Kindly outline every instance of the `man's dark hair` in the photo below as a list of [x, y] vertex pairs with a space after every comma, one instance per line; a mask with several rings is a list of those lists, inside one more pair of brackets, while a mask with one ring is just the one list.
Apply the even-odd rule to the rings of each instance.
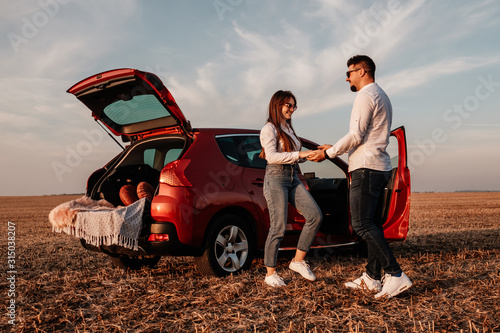
[[365, 55], [358, 55], [351, 57], [347, 62], [347, 67], [351, 66], [352, 65], [356, 65], [360, 64], [362, 68], [364, 68], [366, 72], [368, 72], [371, 77], [375, 78], [375, 72], [376, 68], [375, 64], [371, 58]]

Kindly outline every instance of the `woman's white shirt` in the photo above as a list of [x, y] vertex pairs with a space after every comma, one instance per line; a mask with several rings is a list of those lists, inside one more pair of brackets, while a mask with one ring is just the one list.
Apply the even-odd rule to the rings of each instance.
[[276, 144], [278, 139], [277, 136], [277, 130], [272, 123], [268, 122], [261, 130], [260, 135], [260, 139], [261, 145], [265, 152], [266, 159], [269, 164], [291, 164], [299, 162], [299, 152], [301, 145], [300, 140], [296, 136], [288, 124], [284, 125], [282, 123], [281, 127], [284, 132], [290, 136], [294, 145], [294, 151], [290, 152], [284, 152], [284, 143], [281, 141], [279, 145]]

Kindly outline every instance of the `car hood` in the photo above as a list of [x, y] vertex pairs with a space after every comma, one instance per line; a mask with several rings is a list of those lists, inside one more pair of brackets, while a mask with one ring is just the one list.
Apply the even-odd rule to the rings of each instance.
[[92, 116], [103, 123], [116, 135], [121, 135], [126, 137], [147, 135], [148, 133], [170, 131], [174, 128], [184, 132], [191, 130], [190, 125], [181, 111], [172, 95], [159, 78], [154, 74], [132, 69], [125, 68], [112, 70], [93, 75], [77, 83], [66, 91], [73, 94], [92, 111]]

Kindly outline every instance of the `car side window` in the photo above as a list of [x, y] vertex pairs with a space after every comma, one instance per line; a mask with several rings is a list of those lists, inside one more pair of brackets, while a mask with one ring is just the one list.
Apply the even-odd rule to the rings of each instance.
[[240, 165], [239, 164], [238, 152], [236, 146], [237, 145], [235, 141], [237, 137], [233, 136], [223, 136], [219, 137], [216, 137], [216, 141], [221, 152], [228, 161], [236, 165]]
[[260, 136], [243, 136], [238, 146], [238, 152], [242, 155], [244, 160], [247, 167], [254, 168], [265, 169], [267, 164], [266, 160], [259, 157], [261, 151]]
[[151, 149], [145, 149], [143, 153], [144, 159], [144, 164], [146, 164], [153, 168], [154, 166], [154, 162], [156, 151], [157, 150], [153, 148]]
[[144, 163], [155, 169], [161, 169], [167, 164], [173, 161], [177, 160], [182, 151], [182, 148], [177, 148], [165, 149], [161, 150], [154, 148], [145, 149], [143, 153], [144, 159]]
[[164, 161], [163, 162], [163, 166], [178, 159], [183, 149], [181, 148], [173, 148], [169, 150], [168, 151], [165, 155]]
[[184, 139], [172, 138], [161, 138], [163, 139], [150, 140], [145, 142], [141, 142], [128, 150], [127, 154], [119, 163], [118, 167], [122, 167], [130, 165], [134, 165], [145, 164], [156, 170], [161, 171], [166, 164], [177, 159], [178, 159], [184, 148], [185, 143]]
[[253, 168], [265, 169], [267, 162], [259, 157], [261, 150], [260, 140], [259, 135], [230, 135], [226, 136], [220, 136], [215, 138], [221, 152], [228, 161], [236, 165]]

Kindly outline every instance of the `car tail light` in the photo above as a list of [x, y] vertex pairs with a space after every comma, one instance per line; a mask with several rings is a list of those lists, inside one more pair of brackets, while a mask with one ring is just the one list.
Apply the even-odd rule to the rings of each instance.
[[177, 160], [170, 163], [165, 166], [161, 172], [160, 177], [160, 183], [164, 183], [171, 186], [184, 187], [192, 187], [192, 185], [187, 179], [184, 173], [185, 169], [190, 164], [190, 160], [183, 159], [181, 160]]
[[148, 241], [169, 241], [169, 234], [152, 234], [148, 237]]

